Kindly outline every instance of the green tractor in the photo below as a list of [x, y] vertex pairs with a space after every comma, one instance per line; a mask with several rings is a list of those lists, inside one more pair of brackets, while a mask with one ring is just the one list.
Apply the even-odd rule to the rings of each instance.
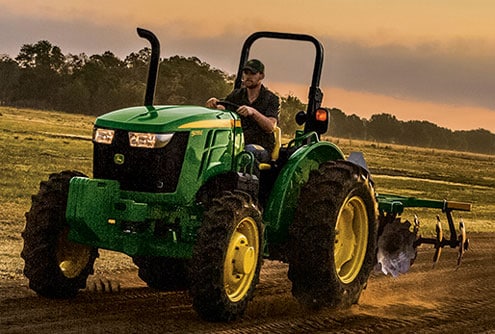
[[149, 41], [152, 50], [144, 106], [121, 109], [98, 117], [94, 124], [93, 179], [74, 170], [50, 175], [47, 181], [41, 182], [38, 194], [33, 196], [30, 211], [26, 213], [26, 226], [23, 232], [24, 246], [21, 255], [25, 262], [24, 272], [32, 289], [42, 296], [53, 298], [72, 298], [85, 287], [100, 248], [124, 253], [130, 256], [139, 269], [138, 274], [150, 287], [165, 291], [189, 290], [194, 308], [202, 318], [212, 321], [231, 321], [242, 316], [258, 282], [263, 259], [288, 262], [293, 295], [302, 303], [314, 307], [345, 307], [357, 302], [361, 292], [377, 262], [378, 238], [391, 226], [404, 226], [398, 218], [406, 207], [437, 207], [447, 213], [452, 234], [450, 240], [444, 239], [440, 228], [437, 239], [415, 238], [408, 246], [415, 247], [422, 243], [434, 243], [438, 256], [443, 246], [460, 247], [460, 257], [468, 245], [463, 224], [458, 238], [451, 217], [451, 210], [470, 210], [469, 204], [376, 194], [373, 181], [362, 154], [353, 152], [347, 159], [337, 145], [319, 139], [327, 130], [329, 114], [321, 105], [323, 96], [319, 84], [323, 61], [323, 48], [319, 41], [308, 35], [268, 32], [258, 32], [248, 37], [243, 46], [235, 88], [240, 87], [243, 64], [247, 61], [252, 44], [260, 38], [292, 40], [313, 43], [316, 53], [307, 110], [299, 113], [295, 120], [304, 127], [285, 145], [280, 145], [280, 134], [271, 162], [257, 166], [252, 154], [244, 150], [244, 139], [239, 116], [234, 111], [236, 107], [225, 103], [226, 111], [209, 109], [199, 106], [154, 106], [153, 101], [159, 62], [159, 40], [149, 31], [138, 28], [138, 35]]

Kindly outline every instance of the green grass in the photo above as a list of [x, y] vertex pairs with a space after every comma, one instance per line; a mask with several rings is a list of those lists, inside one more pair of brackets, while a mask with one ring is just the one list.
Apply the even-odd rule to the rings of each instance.
[[[22, 227], [24, 223], [24, 214], [30, 207], [30, 196], [38, 191], [39, 181], [47, 179], [50, 173], [70, 169], [76, 169], [91, 176], [92, 152], [92, 144], [90, 139], [94, 117], [26, 109], [0, 108], [0, 157], [2, 164], [0, 171], [0, 223], [5, 227], [7, 223]], [[437, 199], [445, 199], [472, 202], [474, 207], [472, 212], [462, 214], [470, 231], [495, 231], [495, 225], [492, 221], [495, 216], [495, 156], [446, 151], [332, 138], [327, 138], [335, 143], [347, 154], [353, 151], [362, 151], [374, 178], [377, 192]], [[436, 213], [425, 213], [424, 218], [433, 219]]]
[[[2, 164], [0, 171], [0, 221], [23, 220], [23, 213], [29, 209], [30, 201], [30, 195], [36, 193], [40, 181], [47, 179], [50, 173], [68, 169], [76, 169], [87, 173], [91, 172], [92, 146], [90, 139], [93, 117], [82, 116], [23, 109], [0, 108], [0, 160]], [[57, 136], [53, 134], [83, 136], [88, 140], [75, 139], [68, 136]]]
[[[29, 210], [31, 203], [31, 195], [37, 193], [40, 181], [47, 179], [50, 173], [56, 172], [66, 169], [76, 169], [90, 174], [92, 161], [92, 145], [90, 139], [92, 128], [93, 117], [23, 109], [5, 108], [0, 108], [0, 239], [0, 279], [7, 278], [21, 278], [23, 264], [19, 255], [22, 248], [21, 232], [24, 227], [24, 213]], [[86, 139], [75, 139], [70, 136], [78, 136]]]

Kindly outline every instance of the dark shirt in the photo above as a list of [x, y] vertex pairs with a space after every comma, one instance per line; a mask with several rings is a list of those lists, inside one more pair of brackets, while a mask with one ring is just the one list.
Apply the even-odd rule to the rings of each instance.
[[[249, 101], [246, 88], [237, 89], [230, 93], [225, 99], [240, 106], [246, 105], [254, 108], [267, 117], [272, 117], [278, 120], [280, 103], [279, 102], [279, 98], [273, 93], [262, 85], [258, 98], [251, 104]], [[245, 117], [241, 116], [241, 122], [244, 134], [245, 144], [257, 144], [263, 146], [267, 151], [271, 153], [275, 144], [274, 134], [265, 132], [252, 117]]]

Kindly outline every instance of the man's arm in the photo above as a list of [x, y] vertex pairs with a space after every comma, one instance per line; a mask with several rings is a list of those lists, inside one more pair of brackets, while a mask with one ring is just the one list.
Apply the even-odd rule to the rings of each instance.
[[211, 98], [206, 101], [206, 102], [205, 106], [208, 108], [223, 110], [225, 110], [225, 107], [222, 105], [218, 104], [218, 99], [214, 97]]
[[272, 133], [275, 129], [277, 125], [277, 119], [273, 117], [268, 117], [264, 115], [254, 108], [244, 105], [240, 107], [235, 111], [240, 115], [246, 117], [250, 117], [254, 119], [264, 131], [268, 133]]

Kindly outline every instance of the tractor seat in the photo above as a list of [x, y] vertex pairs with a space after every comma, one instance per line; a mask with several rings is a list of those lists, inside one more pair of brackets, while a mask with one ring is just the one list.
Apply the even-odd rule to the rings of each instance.
[[260, 163], [258, 166], [259, 170], [268, 170], [272, 168], [273, 162], [277, 161], [278, 160], [281, 146], [281, 131], [280, 127], [277, 126], [274, 130], [274, 134], [275, 144], [274, 148], [271, 154], [271, 163]]

